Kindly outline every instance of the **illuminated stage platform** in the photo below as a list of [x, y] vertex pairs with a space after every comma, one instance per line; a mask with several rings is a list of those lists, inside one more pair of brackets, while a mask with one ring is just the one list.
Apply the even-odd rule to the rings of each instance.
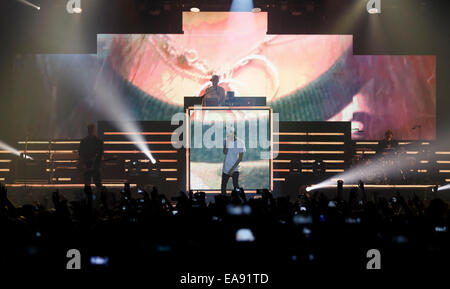
[[[313, 168], [320, 161], [326, 165], [323, 178], [332, 178], [351, 169], [352, 155], [372, 155], [378, 142], [376, 140], [356, 141], [351, 139], [351, 128], [349, 122], [301, 122], [279, 121], [279, 132], [273, 131], [271, 138], [278, 147], [272, 151], [278, 155], [272, 159], [270, 178], [272, 178], [274, 193], [295, 193], [289, 185], [290, 174], [297, 168], [294, 163], [300, 163], [302, 176], [307, 180], [302, 184], [316, 184], [323, 180], [316, 180]], [[186, 180], [189, 176], [186, 170], [186, 148], [174, 148], [172, 137], [177, 126], [168, 121], [143, 121], [138, 123], [142, 130], [139, 134], [143, 136], [150, 149], [157, 160], [157, 166], [152, 166], [142, 151], [136, 149], [136, 143], [128, 140], [127, 135], [138, 132], [119, 132], [110, 122], [98, 122], [99, 134], [104, 140], [105, 159], [102, 174], [104, 185], [112, 190], [119, 189], [126, 181], [139, 186], [154, 183], [155, 178], [150, 174], [155, 173], [160, 190], [170, 196], [186, 189]], [[18, 157], [5, 150], [0, 150], [0, 182], [7, 184], [11, 196], [22, 190], [34, 192], [41, 191], [50, 192], [58, 187], [63, 191], [81, 191], [83, 186], [77, 166], [79, 139], [44, 140], [33, 139], [26, 142], [21, 139], [16, 142], [19, 152], [24, 153], [27, 147], [27, 154], [33, 157], [34, 161], [27, 161], [26, 167]], [[414, 160], [415, 170], [422, 176], [428, 176], [430, 167], [435, 167], [442, 184], [450, 183], [450, 147], [438, 147], [431, 141], [405, 141], [398, 145], [405, 146], [406, 156]], [[411, 191], [422, 192], [430, 191], [435, 183], [424, 179], [410, 185], [365, 185], [368, 190], [385, 190], [405, 192]], [[131, 176], [131, 172], [142, 174], [144, 181]], [[249, 187], [246, 191], [253, 194], [256, 188]], [[213, 194], [218, 192], [218, 189], [209, 191]], [[130, 166], [134, 161], [138, 165], [134, 167]], [[333, 187], [324, 189], [332, 192]], [[349, 185], [345, 183], [345, 189], [349, 189]], [[31, 201], [33, 196], [27, 196]]]

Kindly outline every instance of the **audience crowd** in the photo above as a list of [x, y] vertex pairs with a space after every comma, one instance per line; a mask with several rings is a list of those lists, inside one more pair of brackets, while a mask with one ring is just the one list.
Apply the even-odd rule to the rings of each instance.
[[0, 195], [0, 225], [2, 244], [0, 253], [3, 267], [14, 269], [39, 270], [65, 270], [68, 259], [66, 254], [69, 249], [77, 249], [81, 254], [81, 268], [86, 271], [137, 270], [155, 266], [162, 270], [185, 271], [218, 271], [222, 270], [266, 273], [288, 268], [292, 270], [365, 270], [369, 259], [366, 255], [369, 249], [380, 250], [382, 270], [394, 270], [401, 268], [437, 267], [447, 263], [449, 255], [449, 216], [447, 203], [439, 199], [424, 202], [416, 196], [407, 199], [398, 194], [390, 199], [383, 198], [381, 194], [367, 195], [363, 184], [351, 190], [348, 197], [344, 199], [342, 187], [338, 185], [334, 198], [328, 198], [319, 191], [307, 192], [302, 189], [295, 199], [284, 197], [275, 198], [269, 190], [259, 190], [254, 194], [246, 194], [243, 188], [237, 188], [229, 195], [215, 195], [214, 200], [208, 201], [204, 192], [180, 192], [178, 196], [169, 199], [155, 188], [148, 192], [144, 190], [133, 191], [127, 186], [119, 192], [109, 191], [104, 188], [97, 192], [88, 187], [84, 189], [85, 199], [68, 202], [60, 191], [55, 191], [52, 195], [53, 206], [49, 209], [39, 204], [28, 204], [17, 208], [9, 201], [7, 188], [2, 185]]

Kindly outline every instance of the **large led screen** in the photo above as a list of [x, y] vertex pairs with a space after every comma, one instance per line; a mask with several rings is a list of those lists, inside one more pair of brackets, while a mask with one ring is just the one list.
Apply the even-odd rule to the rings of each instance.
[[209, 80], [212, 74], [220, 75], [220, 86], [235, 92], [236, 96], [266, 96], [268, 104], [279, 117], [280, 121], [352, 121], [352, 137], [356, 139], [381, 139], [386, 128], [393, 130], [396, 139], [434, 139], [436, 128], [436, 57], [431, 55], [353, 55], [353, 35], [267, 35], [267, 13], [221, 12], [207, 12], [195, 13], [187, 12], [183, 14], [183, 34], [121, 35], [98, 35], [97, 55], [24, 55], [17, 57], [15, 67], [15, 100], [17, 104], [10, 107], [17, 114], [27, 111], [26, 123], [17, 123], [15, 127], [54, 138], [69, 137], [82, 137], [86, 122], [107, 119], [113, 117], [102, 112], [112, 102], [123, 104], [123, 110], [135, 120], [170, 120], [174, 113], [183, 111], [183, 101], [185, 96], [201, 95], [210, 84]]

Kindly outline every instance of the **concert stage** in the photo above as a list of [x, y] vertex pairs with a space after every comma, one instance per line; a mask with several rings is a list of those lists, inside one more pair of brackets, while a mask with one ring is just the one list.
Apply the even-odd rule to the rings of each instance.
[[[278, 147], [273, 150], [276, 154], [270, 167], [270, 177], [273, 182], [273, 191], [275, 195], [283, 195], [296, 196], [299, 186], [317, 184], [327, 179], [335, 181], [322, 191], [332, 191], [336, 180], [347, 173], [352, 172], [370, 162], [369, 157], [365, 162], [364, 157], [373, 155], [378, 141], [351, 141], [350, 122], [289, 122], [281, 121], [278, 131], [272, 131], [273, 145]], [[187, 159], [185, 147], [174, 148], [172, 138], [177, 126], [165, 121], [139, 121], [142, 132], [122, 132], [115, 130], [113, 124], [108, 122], [99, 122], [99, 134], [104, 140], [104, 160], [101, 174], [106, 187], [113, 189], [122, 187], [127, 181], [137, 187], [144, 187], [148, 185], [156, 185], [160, 191], [172, 196], [181, 190], [186, 191]], [[0, 180], [6, 184], [10, 191], [10, 195], [20, 203], [33, 200], [33, 195], [46, 196], [53, 190], [58, 188], [72, 198], [75, 192], [82, 190], [82, 185], [78, 164], [78, 151], [79, 140], [71, 139], [47, 141], [42, 140], [18, 140], [17, 145], [20, 152], [31, 156], [34, 160], [26, 160], [12, 156], [5, 150], [0, 151]], [[367, 183], [367, 189], [373, 191], [381, 190], [391, 192], [409, 193], [416, 192], [420, 198], [426, 199], [430, 197], [431, 187], [437, 184], [442, 185], [450, 182], [450, 150], [443, 147], [438, 147], [429, 141], [403, 141], [398, 144], [403, 147], [404, 156], [412, 166], [407, 169], [414, 171], [414, 182], [407, 180], [401, 182], [381, 183], [368, 174], [361, 174], [361, 179]], [[141, 150], [136, 150], [135, 143], [127, 138], [131, 134], [140, 134], [145, 140], [157, 162], [152, 165]], [[205, 192], [217, 193], [220, 188], [216, 187]], [[431, 171], [436, 173], [437, 179], [430, 180]], [[248, 187], [248, 192], [254, 192], [259, 187]], [[241, 174], [242, 181], [246, 179], [245, 174]], [[441, 195], [446, 199], [444, 190]], [[191, 188], [198, 191], [203, 188]], [[201, 163], [204, 169], [206, 163]], [[323, 163], [320, 168], [317, 163]], [[20, 194], [16, 199], [15, 194]]]
[[[450, 258], [450, 74], [448, 36], [450, 0], [226, 0], [214, 1], [180, 0], [6, 0], [0, 12], [4, 24], [0, 71], [0, 237], [0, 267], [7, 278], [8, 271], [21, 273], [26, 279], [30, 272], [75, 272], [79, 276], [123, 276], [128, 282], [142, 275], [151, 288], [221, 287], [268, 288], [302, 287], [304, 281], [333, 280], [352, 281], [344, 277], [372, 272], [412, 278], [417, 276], [446, 277]], [[322, 278], [336, 272], [339, 278]]]

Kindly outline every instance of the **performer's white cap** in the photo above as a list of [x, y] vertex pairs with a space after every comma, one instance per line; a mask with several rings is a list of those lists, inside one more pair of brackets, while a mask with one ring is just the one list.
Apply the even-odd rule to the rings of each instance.
[[226, 125], [226, 135], [229, 136], [234, 136], [235, 132], [235, 129], [233, 125]]

